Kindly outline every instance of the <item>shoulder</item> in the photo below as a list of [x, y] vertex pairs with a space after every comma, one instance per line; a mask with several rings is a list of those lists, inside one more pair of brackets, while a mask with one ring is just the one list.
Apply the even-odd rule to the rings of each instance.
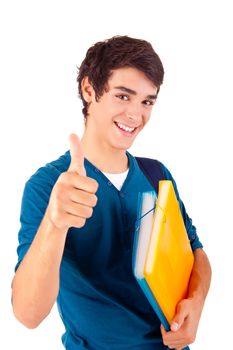
[[146, 170], [150, 171], [153, 174], [154, 171], [159, 171], [161, 175], [161, 179], [162, 178], [166, 180], [174, 180], [171, 173], [167, 167], [164, 163], [157, 159], [150, 158], [146, 157], [142, 157], [134, 156], [135, 160], [137, 161], [138, 165]]
[[70, 154], [68, 150], [66, 153], [65, 153], [57, 159], [45, 164], [45, 165], [39, 168], [27, 181], [25, 185], [25, 189], [36, 188], [40, 189], [42, 191], [46, 191], [46, 189], [51, 190], [61, 173], [66, 171], [68, 169], [70, 162]]

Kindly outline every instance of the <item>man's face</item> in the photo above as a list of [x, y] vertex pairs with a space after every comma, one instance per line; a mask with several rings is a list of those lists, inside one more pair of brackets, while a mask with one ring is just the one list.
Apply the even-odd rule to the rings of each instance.
[[138, 134], [146, 124], [150, 118], [153, 105], [155, 103], [157, 90], [153, 83], [140, 71], [134, 68], [126, 67], [114, 70], [108, 82], [107, 90], [96, 103], [94, 89], [92, 91], [86, 126], [94, 137], [96, 141], [105, 147], [109, 147], [120, 150], [125, 150], [129, 148]]

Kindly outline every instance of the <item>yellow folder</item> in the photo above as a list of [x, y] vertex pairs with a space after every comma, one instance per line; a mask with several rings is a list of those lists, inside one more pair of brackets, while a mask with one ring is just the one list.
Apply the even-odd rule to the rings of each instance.
[[153, 221], [149, 244], [144, 267], [144, 277], [156, 301], [169, 324], [170, 324], [175, 314], [177, 303], [187, 296], [188, 285], [193, 265], [194, 258], [190, 243], [183, 220], [178, 201], [171, 181], [165, 180], [159, 182], [159, 189]]

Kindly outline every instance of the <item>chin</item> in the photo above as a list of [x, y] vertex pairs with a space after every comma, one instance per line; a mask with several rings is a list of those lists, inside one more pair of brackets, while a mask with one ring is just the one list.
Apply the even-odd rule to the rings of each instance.
[[133, 142], [126, 142], [128, 143], [123, 144], [125, 143], [115, 145], [113, 146], [114, 148], [119, 150], [126, 151], [133, 145]]

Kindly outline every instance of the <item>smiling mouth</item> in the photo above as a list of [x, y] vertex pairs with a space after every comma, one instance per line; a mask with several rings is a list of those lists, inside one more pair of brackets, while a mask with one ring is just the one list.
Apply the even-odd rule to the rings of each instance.
[[122, 123], [114, 122], [118, 128], [124, 132], [126, 132], [130, 134], [133, 134], [134, 132], [137, 128], [138, 127], [130, 127], [123, 124]]

